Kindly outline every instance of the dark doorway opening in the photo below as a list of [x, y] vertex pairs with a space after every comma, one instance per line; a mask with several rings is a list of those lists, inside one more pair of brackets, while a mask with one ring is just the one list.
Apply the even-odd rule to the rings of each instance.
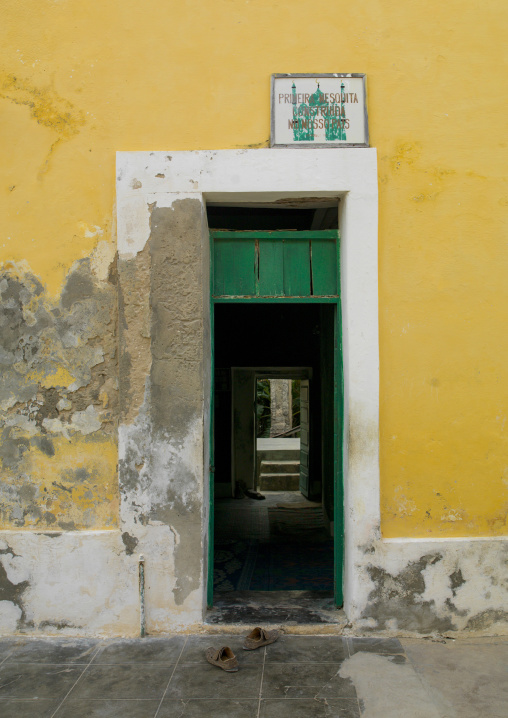
[[[214, 602], [216, 621], [254, 620], [253, 605], [257, 606], [259, 620], [297, 619], [312, 622], [330, 622], [334, 592], [334, 547], [333, 536], [334, 502], [334, 333], [336, 322], [336, 304], [314, 303], [228, 303], [214, 306], [214, 352], [215, 374], [214, 413]], [[300, 436], [257, 437], [258, 382], [270, 378], [296, 381], [307, 388], [307, 484], [301, 468]], [[298, 483], [272, 478], [272, 484], [261, 481], [261, 473], [294, 475], [295, 452], [291, 442], [298, 443]], [[280, 446], [269, 447], [258, 444], [260, 440], [282, 442]]]
[[220, 230], [322, 230], [338, 228], [338, 199], [328, 198], [324, 199], [312, 198], [293, 200], [284, 200], [284, 206], [276, 207], [261, 207], [257, 206], [245, 207], [235, 205], [230, 206], [206, 205], [209, 229]]

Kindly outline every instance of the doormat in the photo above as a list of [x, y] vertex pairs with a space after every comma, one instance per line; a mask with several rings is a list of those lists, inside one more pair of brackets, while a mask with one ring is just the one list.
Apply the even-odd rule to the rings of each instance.
[[298, 537], [303, 541], [303, 537], [309, 534], [322, 533], [326, 538], [326, 529], [324, 519], [323, 509], [321, 505], [307, 506], [297, 505], [297, 508], [292, 507], [288, 504], [269, 508], [268, 511], [270, 530], [270, 536], [293, 536]]

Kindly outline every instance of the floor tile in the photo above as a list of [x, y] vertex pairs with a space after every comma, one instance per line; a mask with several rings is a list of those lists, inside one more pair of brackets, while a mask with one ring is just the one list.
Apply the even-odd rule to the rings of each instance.
[[348, 657], [347, 640], [340, 637], [304, 636], [292, 636], [282, 635], [277, 642], [266, 647], [266, 663], [279, 662], [283, 663], [304, 662], [322, 662], [338, 663]]
[[199, 665], [195, 664], [179, 664], [176, 668], [168, 688], [167, 697], [180, 699], [195, 698], [231, 698], [235, 699], [252, 698], [259, 698], [259, 690], [261, 681], [262, 667], [254, 665], [241, 667], [239, 671], [234, 673], [227, 673], [221, 669], [208, 664]]
[[343, 678], [337, 674], [342, 664], [280, 664], [270, 664], [266, 664], [263, 678], [262, 693], [262, 698], [356, 698], [356, 692], [351, 680]]
[[3, 718], [51, 718], [60, 701], [48, 700], [0, 700], [0, 716]]
[[0, 664], [7, 660], [13, 652], [17, 644], [13, 641], [5, 640], [0, 640]]
[[388, 655], [401, 654], [405, 652], [399, 640], [395, 638], [377, 638], [369, 637], [367, 638], [348, 638], [350, 654], [352, 655], [360, 651]]
[[19, 645], [19, 639], [11, 638], [4, 638], [0, 640], [0, 660], [2, 660], [2, 655], [10, 653]]
[[185, 643], [185, 637], [181, 636], [163, 638], [126, 639], [104, 643], [93, 660], [93, 664], [150, 663], [176, 663]]
[[[429, 691], [425, 688], [410, 662], [399, 664], [392, 662], [393, 656], [359, 651], [341, 665], [340, 675], [351, 680], [354, 684], [360, 701], [364, 704], [365, 714], [374, 718], [445, 718], [445, 715], [438, 712]], [[463, 718], [460, 714], [453, 713], [454, 718]], [[479, 713], [477, 718], [488, 718]], [[447, 713], [446, 718], [453, 718]]]
[[4, 663], [0, 668], [0, 698], [17, 698], [30, 699], [34, 698], [47, 699], [62, 699], [84, 670], [83, 666]]
[[508, 643], [476, 645], [463, 643], [459, 640], [449, 644], [422, 642], [405, 645], [408, 658], [423, 682], [441, 714], [446, 716], [455, 715], [465, 718], [502, 718], [508, 714]]
[[233, 651], [239, 661], [244, 665], [263, 663], [264, 652], [264, 648], [248, 651], [243, 650], [242, 646], [244, 638], [244, 635], [231, 635], [217, 634], [219, 635], [199, 636], [190, 636], [180, 659], [180, 663], [203, 663], [206, 661], [205, 654], [207, 648], [211, 646], [218, 649], [223, 646], [229, 646]]
[[67, 699], [56, 714], [55, 718], [154, 718], [161, 700], [84, 700], [76, 701]]
[[157, 718], [210, 718], [216, 716], [220, 716], [220, 718], [258, 718], [258, 706], [259, 702], [257, 699], [247, 700], [217, 699], [183, 700], [165, 699]]
[[147, 665], [137, 664], [120, 664], [118, 665], [96, 665], [90, 666], [79, 683], [73, 690], [70, 696], [71, 700], [80, 699], [161, 699], [174, 667], [168, 663], [163, 666], [151, 664]]
[[360, 714], [357, 699], [330, 699], [326, 700], [300, 699], [279, 699], [269, 700], [262, 700], [259, 718], [359, 718]]
[[70, 639], [66, 640], [56, 639], [35, 639], [33, 640], [24, 640], [16, 643], [10, 656], [7, 662], [48, 663], [60, 664], [65, 663], [89, 663], [98, 644], [98, 640], [88, 639]]

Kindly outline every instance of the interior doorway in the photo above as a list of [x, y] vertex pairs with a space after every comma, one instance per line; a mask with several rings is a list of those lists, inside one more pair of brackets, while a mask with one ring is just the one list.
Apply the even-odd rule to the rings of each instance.
[[[290, 593], [297, 602], [302, 598], [333, 602], [337, 561], [343, 557], [335, 551], [337, 431], [336, 353], [335, 348], [337, 306], [333, 303], [228, 303], [216, 303], [214, 310], [214, 350], [215, 372], [214, 413], [214, 569], [213, 602], [261, 601], [268, 592], [273, 600], [287, 600]], [[272, 381], [288, 383], [298, 396], [287, 399], [286, 413], [291, 412], [291, 425], [284, 431], [272, 430]]]
[[256, 372], [255, 399], [255, 447], [256, 451], [255, 464], [255, 489], [262, 495], [262, 491], [301, 491], [307, 498], [309, 494], [308, 479], [309, 430], [309, 386], [310, 370], [303, 368], [299, 370], [272, 370]]

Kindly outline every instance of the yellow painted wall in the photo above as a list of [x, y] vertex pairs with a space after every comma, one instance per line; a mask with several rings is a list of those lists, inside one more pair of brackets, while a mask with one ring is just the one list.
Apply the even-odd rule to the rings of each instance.
[[500, 0], [454, 0], [428, 3], [367, 0], [363, 3], [254, 0], [186, 0], [170, 3], [152, 1], [0, 0], [0, 134], [1, 260], [24, 261], [55, 301], [74, 262], [92, 254], [109, 262], [114, 241], [115, 150], [214, 149], [267, 146], [269, 139], [269, 80], [272, 72], [367, 72], [371, 144], [379, 150], [379, 202], [382, 516], [384, 536], [483, 536], [506, 534], [508, 467], [508, 317], [506, 61], [508, 6]]

